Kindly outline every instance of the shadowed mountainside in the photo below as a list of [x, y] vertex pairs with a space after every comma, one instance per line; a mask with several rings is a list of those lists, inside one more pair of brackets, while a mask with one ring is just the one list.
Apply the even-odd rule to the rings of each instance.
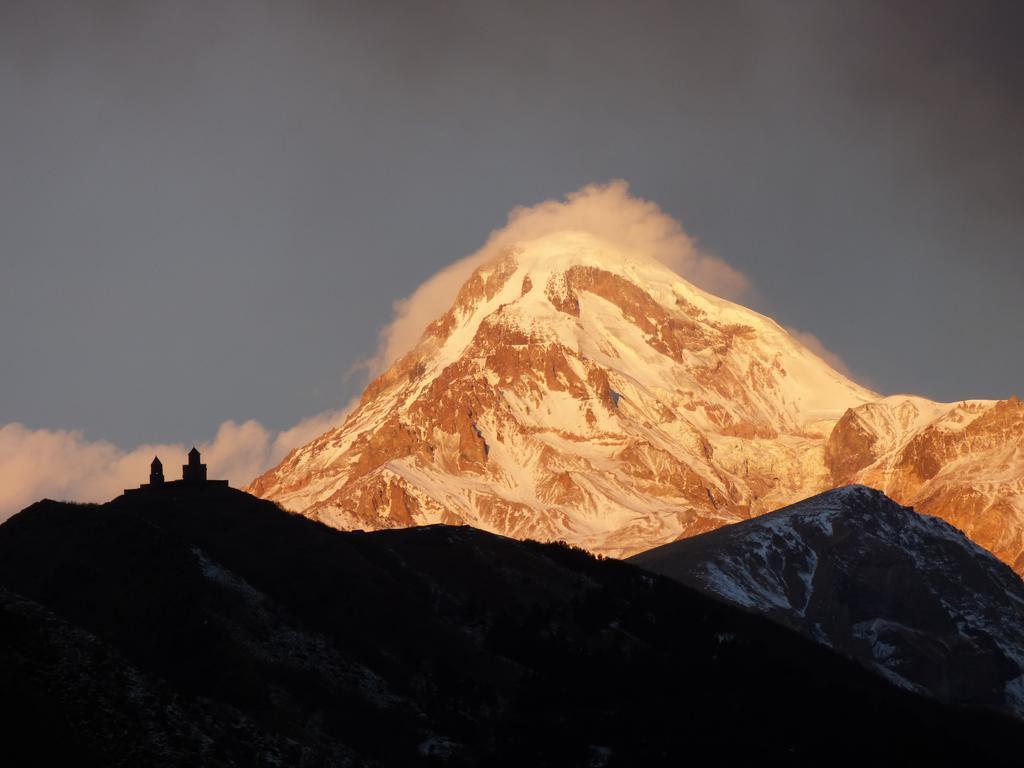
[[899, 505], [879, 491], [856, 485], [827, 492], [775, 512], [637, 555], [630, 562], [773, 618], [881, 672], [901, 686], [927, 692], [945, 701], [991, 707], [1024, 716], [1024, 584], [1013, 570], [944, 521]]
[[336, 531], [230, 488], [180, 488], [119, 498], [103, 506], [39, 502], [0, 526], [0, 703], [6, 764], [20, 764], [19, 757], [86, 765], [675, 765], [699, 755], [706, 764], [737, 765], [784, 757], [791, 764], [823, 764], [842, 751], [844, 758], [876, 762], [1009, 763], [1024, 742], [1018, 723], [979, 711], [952, 708], [904, 691], [783, 627], [622, 562], [597, 560], [577, 549], [506, 539], [466, 527], [437, 526], [371, 533]]

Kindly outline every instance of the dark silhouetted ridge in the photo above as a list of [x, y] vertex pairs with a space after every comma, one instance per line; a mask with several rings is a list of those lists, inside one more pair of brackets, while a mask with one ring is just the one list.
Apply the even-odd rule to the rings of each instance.
[[0, 701], [6, 766], [27, 755], [75, 765], [288, 765], [617, 766], [790, 764], [1010, 764], [1019, 758], [1023, 732], [1015, 722], [977, 710], [955, 709], [898, 689], [855, 664], [776, 624], [623, 562], [596, 559], [578, 549], [505, 539], [466, 527], [437, 526], [371, 533], [339, 532], [228, 487], [182, 484], [93, 506], [40, 501], [0, 526]]

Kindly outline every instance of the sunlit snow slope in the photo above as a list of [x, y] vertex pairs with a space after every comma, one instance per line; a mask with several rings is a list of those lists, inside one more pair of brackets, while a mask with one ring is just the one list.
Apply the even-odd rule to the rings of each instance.
[[913, 505], [918, 511], [942, 517], [1012, 566], [1019, 573], [1024, 573], [1024, 405], [1015, 396], [1005, 401], [967, 401], [944, 405], [914, 397], [896, 396], [860, 406], [846, 413], [830, 435], [826, 456], [833, 486], [857, 481], [883, 490], [903, 504]]
[[623, 556], [766, 512], [849, 479], [868, 467], [861, 459], [853, 472], [833, 456], [846, 450], [832, 428], [873, 407], [898, 408], [838, 373], [769, 318], [703, 292], [645, 254], [622, 251], [582, 232], [563, 232], [523, 243], [475, 271], [448, 312], [430, 324], [417, 347], [371, 384], [346, 422], [296, 451], [250, 486], [250, 491], [337, 527], [373, 529], [439, 522], [464, 523], [519, 538], [562, 539], [608, 555]]

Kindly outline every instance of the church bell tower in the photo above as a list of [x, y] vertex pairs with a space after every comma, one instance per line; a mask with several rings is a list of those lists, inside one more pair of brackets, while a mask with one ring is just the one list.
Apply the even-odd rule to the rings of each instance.
[[164, 483], [163, 467], [161, 462], [158, 457], [154, 457], [153, 461], [151, 464], [151, 470], [149, 478], [150, 485], [159, 485]]
[[188, 463], [183, 466], [183, 473], [182, 477], [185, 482], [205, 482], [207, 479], [207, 466], [200, 462], [200, 452], [193, 446], [188, 455]]

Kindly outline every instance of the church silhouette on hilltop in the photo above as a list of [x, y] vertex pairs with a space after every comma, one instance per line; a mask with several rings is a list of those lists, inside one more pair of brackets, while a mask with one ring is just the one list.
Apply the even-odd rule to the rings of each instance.
[[194, 445], [188, 454], [188, 463], [182, 466], [182, 479], [174, 481], [165, 481], [162, 462], [155, 456], [151, 464], [149, 483], [145, 483], [134, 489], [126, 489], [125, 494], [156, 490], [165, 487], [188, 486], [217, 486], [224, 487], [228, 486], [228, 480], [207, 480], [207, 465], [201, 462], [201, 454]]

